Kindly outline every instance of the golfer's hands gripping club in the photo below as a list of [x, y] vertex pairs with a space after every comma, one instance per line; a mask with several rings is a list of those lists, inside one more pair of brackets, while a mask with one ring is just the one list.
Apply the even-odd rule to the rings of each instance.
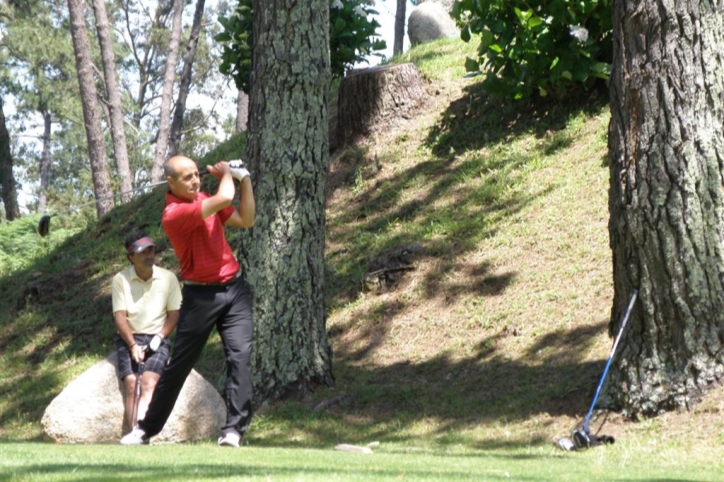
[[250, 174], [243, 160], [239, 159], [235, 159], [237, 160], [232, 160], [228, 161], [231, 172], [232, 177], [240, 181], [241, 181], [246, 177], [250, 177]]
[[131, 356], [134, 362], [138, 363], [142, 362], [145, 358], [145, 353], [146, 347], [134, 343], [130, 349]]
[[155, 334], [152, 338], [147, 348], [151, 353], [155, 353], [160, 347], [163, 341], [164, 337], [160, 334]]

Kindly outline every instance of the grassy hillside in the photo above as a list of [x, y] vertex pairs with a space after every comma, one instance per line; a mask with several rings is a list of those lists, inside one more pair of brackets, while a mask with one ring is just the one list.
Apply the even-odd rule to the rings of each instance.
[[[307, 399], [261, 406], [248, 437], [250, 444], [286, 446], [327, 446], [332, 442], [366, 443], [375, 439], [417, 446], [442, 445], [492, 449], [514, 446], [543, 446], [568, 433], [585, 415], [611, 345], [607, 332], [612, 296], [610, 250], [608, 246], [606, 135], [609, 116], [605, 93], [596, 92], [556, 102], [507, 103], [488, 98], [480, 87], [480, 77], [467, 77], [462, 66], [476, 46], [448, 40], [414, 49], [398, 61], [413, 61], [423, 74], [430, 99], [414, 119], [399, 121], [359, 144], [334, 153], [331, 159], [327, 216], [327, 286], [328, 328], [334, 350], [335, 387], [319, 389]], [[34, 439], [40, 436], [39, 421], [45, 407], [67, 382], [111, 351], [114, 333], [108, 288], [112, 275], [126, 263], [121, 248], [124, 233], [130, 225], [146, 224], [160, 244], [158, 264], [177, 269], [159, 224], [163, 189], [159, 189], [117, 209], [100, 223], [69, 216], [53, 218], [53, 236], [41, 239], [32, 232], [36, 217], [0, 226], [0, 245], [16, 254], [0, 265], [0, 439]], [[629, 424], [611, 415], [602, 433], [671, 440], [702, 421], [720, 428], [718, 397], [714, 393], [701, 410], [688, 417], [674, 414], [643, 424]], [[218, 339], [213, 339], [197, 369], [213, 383], [219, 383], [222, 358]], [[244, 149], [237, 139], [205, 159], [237, 157]], [[410, 252], [400, 270], [384, 272], [385, 263], [406, 246]]]

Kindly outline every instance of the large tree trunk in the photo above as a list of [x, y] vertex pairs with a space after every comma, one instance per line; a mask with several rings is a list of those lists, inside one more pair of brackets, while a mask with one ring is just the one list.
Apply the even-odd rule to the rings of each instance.
[[129, 201], [133, 198], [131, 177], [123, 119], [120, 92], [116, 73], [115, 58], [111, 39], [110, 28], [105, 7], [105, 0], [93, 0], [93, 7], [104, 72], [106, 92], [110, 111], [110, 124], [118, 175], [120, 179], [122, 193], [121, 198], [124, 203]]
[[407, 0], [397, 0], [395, 20], [394, 31], [393, 56], [399, 55], [403, 53], [404, 40], [406, 17], [406, 8]]
[[614, 56], [610, 87], [612, 116], [609, 132], [610, 168], [610, 241], [613, 253], [614, 295], [610, 332], [616, 331], [632, 290], [639, 288], [639, 299], [623, 338], [608, 381], [607, 401], [630, 415], [655, 414], [662, 410], [692, 406], [724, 372], [722, 342], [724, 335], [724, 251], [724, 195], [722, 170], [724, 165], [724, 85], [723, 81], [724, 15], [721, 5], [690, 0], [672, 3], [643, 0], [635, 2], [613, 0]]
[[46, 211], [47, 207], [47, 195], [50, 183], [50, 142], [51, 136], [52, 118], [50, 112], [46, 111], [43, 112], [44, 126], [44, 131], [42, 140], [43, 144], [42, 152], [40, 162], [40, 183], [38, 207], [38, 212], [42, 213]]
[[205, 4], [205, 0], [197, 0], [195, 12], [191, 31], [184, 58], [183, 70], [181, 76], [178, 96], [175, 106], [171, 129], [169, 148], [169, 155], [173, 155], [178, 154], [182, 135], [183, 119], [186, 102], [192, 80], [192, 70], [201, 29]]
[[151, 174], [152, 182], [159, 182], [163, 177], [163, 164], [165, 160], [168, 144], [170, 125], [171, 105], [173, 93], [173, 89], [176, 67], [178, 63], [178, 57], [182, 26], [181, 22], [184, 4], [184, 0], [174, 0], [173, 5], [174, 13], [170, 40], [169, 45], [169, 51], [166, 63], [163, 84], [158, 133], [154, 158]]
[[2, 198], [5, 210], [6, 219], [11, 221], [21, 216], [17, 199], [17, 193], [15, 185], [15, 180], [13, 172], [13, 161], [10, 146], [10, 139], [6, 124], [3, 107], [3, 100], [0, 96], [0, 185], [2, 193]]
[[98, 201], [96, 207], [99, 218], [108, 212], [113, 208], [113, 202], [109, 171], [99, 112], [97, 92], [93, 77], [92, 63], [82, 4], [82, 0], [67, 0], [69, 11], [70, 26], [74, 49], [77, 73], [79, 82], [88, 147], [95, 197]]
[[315, 384], [332, 382], [331, 350], [326, 333], [324, 290], [325, 190], [328, 167], [328, 124], [327, 101], [330, 78], [328, 1], [320, 0], [296, 3], [292, 8], [286, 0], [254, 0], [254, 46], [247, 153], [254, 182], [257, 210], [255, 228], [241, 240], [247, 249], [243, 254], [248, 277], [257, 294], [254, 301], [255, 331], [255, 392], [258, 400], [304, 391]]

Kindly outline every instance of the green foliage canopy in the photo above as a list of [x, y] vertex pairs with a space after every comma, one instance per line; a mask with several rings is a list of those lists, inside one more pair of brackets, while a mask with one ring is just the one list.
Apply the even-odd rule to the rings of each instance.
[[467, 59], [465, 68], [469, 71], [485, 70], [484, 87], [490, 94], [518, 99], [527, 98], [536, 93], [561, 97], [574, 85], [590, 86], [596, 78], [608, 80], [612, 58], [612, 26], [610, 0], [540, 0], [531, 2], [523, 0], [460, 0], [455, 3], [452, 14], [461, 29], [461, 38], [468, 43], [475, 34], [480, 36], [477, 59]]
[[[357, 62], [367, 62], [365, 55], [380, 55], [379, 51], [386, 49], [386, 42], [376, 37], [376, 32], [380, 25], [376, 20], [367, 17], [378, 13], [362, 0], [330, 0], [330, 50], [331, 72], [334, 77], [340, 77]], [[239, 4], [234, 14], [229, 17], [218, 17], [224, 30], [214, 38], [223, 45], [222, 62], [219, 69], [223, 74], [232, 76], [238, 88], [249, 94], [252, 63], [253, 41], [253, 29], [252, 25], [253, 13], [252, 0], [239, 0]]]

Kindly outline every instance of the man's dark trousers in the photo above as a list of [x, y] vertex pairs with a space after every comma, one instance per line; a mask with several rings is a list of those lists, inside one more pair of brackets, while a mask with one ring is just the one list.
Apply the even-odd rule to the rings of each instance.
[[222, 339], [226, 358], [226, 381], [224, 398], [227, 410], [227, 418], [221, 433], [235, 431], [244, 436], [252, 417], [252, 382], [251, 363], [253, 328], [250, 285], [240, 276], [235, 282], [225, 286], [185, 284], [182, 291], [183, 299], [170, 362], [159, 379], [145, 417], [139, 424], [149, 438], [160, 432], [168, 419], [186, 379], [201, 353], [215, 325]]

